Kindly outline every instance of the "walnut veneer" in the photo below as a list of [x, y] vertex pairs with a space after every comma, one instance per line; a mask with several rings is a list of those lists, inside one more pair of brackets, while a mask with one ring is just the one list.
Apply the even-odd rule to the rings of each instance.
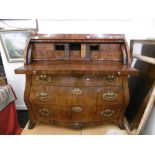
[[137, 75], [138, 71], [130, 67], [130, 55], [124, 35], [81, 34], [63, 34], [43, 35], [34, 35], [28, 42], [25, 52], [25, 62], [24, 66], [15, 70], [16, 74], [26, 74], [26, 83], [24, 99], [28, 109], [30, 118], [29, 128], [33, 128], [36, 122], [37, 121], [41, 121], [75, 128], [79, 128], [91, 125], [99, 125], [105, 123], [113, 123], [118, 124], [122, 129], [124, 114], [128, 104], [129, 99], [128, 82], [128, 75]]

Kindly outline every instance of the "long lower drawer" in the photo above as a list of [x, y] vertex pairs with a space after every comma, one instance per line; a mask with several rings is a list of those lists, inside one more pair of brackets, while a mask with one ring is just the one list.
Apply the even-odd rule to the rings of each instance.
[[79, 105], [73, 106], [60, 106], [40, 104], [33, 104], [32, 106], [37, 120], [46, 121], [55, 120], [60, 121], [64, 121], [73, 122], [71, 121], [78, 122], [86, 122], [110, 120], [112, 119], [112, 120], [116, 119], [116, 120], [123, 117], [123, 112], [124, 110], [122, 105], [117, 105], [113, 104], [101, 106], [83, 106]]

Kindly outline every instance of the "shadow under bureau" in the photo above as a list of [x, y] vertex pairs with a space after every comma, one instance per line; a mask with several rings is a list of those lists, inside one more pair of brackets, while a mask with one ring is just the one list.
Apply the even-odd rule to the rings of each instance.
[[87, 126], [98, 125], [105, 123], [113, 123], [118, 124], [120, 128], [123, 128], [123, 124], [124, 114], [129, 102], [128, 77], [130, 75], [137, 75], [138, 71], [135, 69], [130, 67], [130, 55], [124, 35], [111, 35], [79, 34], [59, 34], [45, 35], [41, 34], [39, 35], [34, 35], [28, 42], [25, 52], [25, 62], [24, 66], [15, 70], [16, 74], [26, 74], [26, 83], [24, 97], [25, 102], [28, 109], [30, 118], [29, 125], [30, 130], [35, 126], [36, 121], [39, 121], [76, 128], [81, 128]]

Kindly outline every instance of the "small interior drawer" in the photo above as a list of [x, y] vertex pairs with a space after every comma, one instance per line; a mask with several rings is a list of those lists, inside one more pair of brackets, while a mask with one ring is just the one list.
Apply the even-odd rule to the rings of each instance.
[[99, 49], [101, 51], [107, 51], [112, 52], [112, 51], [116, 52], [121, 51], [120, 44], [100, 44]]
[[54, 44], [52, 43], [37, 43], [33, 44], [33, 46], [34, 50], [38, 51], [39, 50], [53, 50], [54, 48]]
[[47, 59], [54, 58], [54, 44], [50, 43], [37, 43], [33, 45], [32, 59]]

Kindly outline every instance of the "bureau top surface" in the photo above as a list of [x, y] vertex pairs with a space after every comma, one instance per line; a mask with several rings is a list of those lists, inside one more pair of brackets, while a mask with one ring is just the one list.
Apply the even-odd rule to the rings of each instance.
[[122, 75], [136, 75], [138, 74], [138, 70], [134, 69], [127, 65], [117, 64], [108, 64], [100, 63], [102, 64], [96, 63], [97, 64], [85, 63], [55, 63], [51, 64], [34, 64], [26, 65], [15, 70], [15, 73], [18, 74], [42, 74], [40, 73], [47, 74], [67, 74], [76, 73], [80, 73], [87, 74], [85, 73], [92, 74], [110, 74], [114, 73], [118, 74], [118, 72]]
[[31, 39], [31, 40], [35, 39], [34, 40], [39, 39], [43, 39], [47, 40], [45, 39], [49, 40], [48, 39], [52, 40], [50, 39], [57, 40], [84, 40], [95, 39], [100, 40], [104, 39], [102, 40], [107, 39], [107, 40], [110, 39], [119, 39], [123, 40], [125, 39], [125, 35], [123, 34], [32, 34]]

